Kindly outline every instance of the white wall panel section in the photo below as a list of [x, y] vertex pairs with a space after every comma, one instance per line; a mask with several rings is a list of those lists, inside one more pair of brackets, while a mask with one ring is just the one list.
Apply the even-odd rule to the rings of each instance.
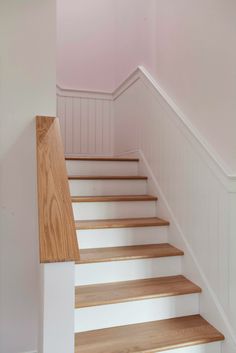
[[70, 155], [99, 155], [99, 156], [112, 154], [112, 148], [113, 144], [112, 140], [113, 126], [113, 104], [111, 95], [108, 94], [74, 91], [58, 89], [57, 98], [57, 116], [59, 117], [62, 133], [65, 151], [65, 154]]
[[137, 70], [115, 93], [114, 122], [114, 134], [115, 154], [120, 155], [133, 151], [140, 151], [141, 161], [140, 173], [148, 175], [149, 179], [149, 189], [159, 195], [158, 210], [158, 215], [170, 220], [170, 241], [184, 250], [183, 272], [190, 278], [201, 285], [203, 289], [203, 293], [201, 297], [201, 312], [214, 324], [224, 332], [228, 339], [233, 342], [230, 348], [223, 344], [223, 352], [236, 352], [236, 303], [235, 299], [236, 291], [236, 260], [235, 256], [236, 250], [236, 196], [235, 177], [227, 175], [208, 147], [176, 106], [156, 82], [141, 70]]
[[41, 276], [41, 326], [40, 324], [42, 340], [40, 342], [39, 353], [50, 353], [54, 352], [61, 353], [74, 353], [74, 336], [73, 332], [74, 320], [74, 302], [75, 298], [74, 285], [74, 274], [75, 266], [74, 262], [66, 262], [60, 263], [41, 264], [40, 268]]

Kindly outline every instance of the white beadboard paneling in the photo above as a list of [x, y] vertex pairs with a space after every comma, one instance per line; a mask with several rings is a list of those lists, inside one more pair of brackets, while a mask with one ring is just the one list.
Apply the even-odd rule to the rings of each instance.
[[58, 89], [57, 98], [57, 116], [59, 117], [64, 144], [65, 154], [70, 155], [107, 155], [105, 156], [112, 155], [113, 149], [113, 102], [109, 94], [96, 93], [77, 91]]
[[[130, 151], [140, 151], [140, 174], [145, 174], [149, 176], [148, 189], [159, 196], [157, 207], [159, 216], [166, 218], [171, 221], [169, 241], [186, 251], [183, 263], [183, 271], [191, 279], [200, 283], [204, 290], [201, 296], [201, 311], [233, 341], [235, 345], [228, 349], [223, 343], [223, 352], [236, 352], [236, 303], [235, 299], [236, 277], [235, 273], [236, 263], [236, 243], [235, 239], [236, 227], [236, 196], [235, 177], [228, 175], [207, 145], [196, 132], [173, 102], [153, 79], [143, 71], [137, 70], [114, 94], [114, 150], [116, 155], [121, 155]], [[209, 301], [214, 305], [208, 306]]]

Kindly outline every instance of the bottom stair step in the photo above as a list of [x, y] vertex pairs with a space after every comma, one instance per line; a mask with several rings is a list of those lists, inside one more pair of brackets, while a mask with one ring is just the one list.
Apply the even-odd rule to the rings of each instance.
[[183, 347], [187, 347], [225, 340], [224, 336], [199, 315], [193, 315], [184, 317], [157, 321], [139, 324], [124, 326], [110, 328], [80, 333], [75, 333], [75, 353], [122, 353], [126, 352], [133, 353], [154, 353]]

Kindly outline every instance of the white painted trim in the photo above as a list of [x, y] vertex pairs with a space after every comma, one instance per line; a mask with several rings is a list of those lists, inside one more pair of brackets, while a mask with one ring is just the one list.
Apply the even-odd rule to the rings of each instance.
[[236, 192], [236, 175], [232, 173], [219, 156], [215, 152], [206, 140], [194, 126], [187, 117], [161, 86], [143, 66], [139, 66], [112, 92], [107, 92], [91, 91], [62, 88], [57, 84], [57, 92], [59, 96], [72, 97], [84, 97], [94, 99], [102, 99], [115, 101], [119, 96], [137, 81], [140, 79], [148, 88], [152, 89], [154, 94], [157, 94], [162, 97], [175, 114], [178, 125], [178, 127], [198, 150], [201, 154], [207, 164], [217, 177], [225, 186], [229, 192]]
[[110, 93], [99, 91], [94, 91], [82, 90], [67, 88], [63, 88], [58, 85], [56, 86], [57, 90], [57, 95], [63, 97], [67, 97], [84, 98], [98, 99], [103, 100], [101, 99], [108, 100], [113, 100], [113, 96], [112, 93]]
[[232, 192], [236, 192], [236, 176], [231, 173], [229, 169], [220, 158], [213, 150], [212, 148], [190, 121], [176, 104], [169, 96], [160, 85], [143, 66], [139, 66], [138, 68], [131, 73], [128, 77], [113, 93], [113, 99], [115, 100], [139, 79], [150, 89], [152, 89], [154, 94], [160, 96], [168, 105], [174, 112], [178, 123], [178, 127], [188, 138], [195, 146], [199, 151], [207, 164], [217, 177], [224, 184], [228, 191]]
[[115, 100], [124, 92], [131, 86], [139, 79], [140, 79], [141, 67], [142, 66], [140, 66], [131, 73], [114, 91], [113, 94], [113, 100]]
[[232, 327], [223, 308], [218, 299], [215, 293], [206, 277], [200, 265], [197, 260], [193, 250], [189, 243], [180, 226], [166, 198], [153, 172], [151, 167], [146, 158], [143, 152], [139, 149], [139, 154], [140, 162], [141, 160], [146, 171], [145, 173], [152, 182], [154, 186], [156, 193], [160, 198], [163, 202], [169, 215], [169, 219], [170, 223], [174, 224], [182, 240], [185, 245], [188, 252], [197, 270], [202, 282], [205, 286], [209, 293], [227, 329], [235, 345], [236, 345], [236, 336]]

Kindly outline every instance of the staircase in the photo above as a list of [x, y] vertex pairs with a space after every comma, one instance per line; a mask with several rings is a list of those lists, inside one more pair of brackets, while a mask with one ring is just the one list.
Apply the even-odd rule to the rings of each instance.
[[202, 289], [181, 274], [181, 262], [184, 252], [169, 244], [168, 233], [169, 222], [156, 217], [157, 196], [147, 195], [147, 177], [138, 175], [138, 159], [116, 158], [81, 158], [67, 157], [66, 161], [74, 215], [80, 249], [80, 260], [76, 262], [75, 277], [75, 353], [151, 353], [167, 351], [171, 353], [220, 353], [224, 336], [199, 315], [199, 298]]

